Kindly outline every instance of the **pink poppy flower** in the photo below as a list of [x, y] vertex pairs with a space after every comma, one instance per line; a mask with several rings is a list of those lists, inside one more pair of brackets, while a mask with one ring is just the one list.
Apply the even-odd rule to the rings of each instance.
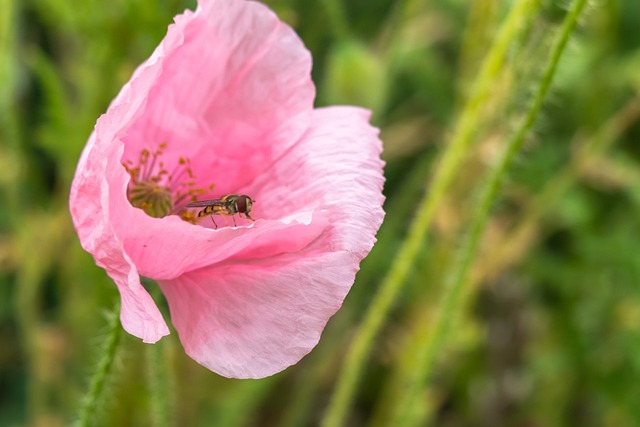
[[[200, 0], [196, 11], [177, 16], [157, 50], [134, 73], [96, 125], [80, 159], [71, 190], [70, 211], [82, 245], [117, 284], [122, 299], [121, 320], [125, 330], [151, 344], [170, 332], [162, 316], [138, 276], [156, 279], [169, 304], [172, 320], [187, 354], [206, 367], [227, 377], [258, 378], [274, 374], [297, 362], [315, 346], [329, 318], [337, 311], [354, 281], [359, 264], [372, 247], [383, 216], [381, 143], [376, 129], [368, 124], [369, 112], [353, 107], [313, 108], [315, 89], [310, 77], [311, 56], [295, 33], [262, 4], [240, 0]], [[241, 215], [198, 218], [186, 204], [197, 199], [213, 199], [230, 194], [248, 195], [255, 201], [250, 212], [254, 222]]]

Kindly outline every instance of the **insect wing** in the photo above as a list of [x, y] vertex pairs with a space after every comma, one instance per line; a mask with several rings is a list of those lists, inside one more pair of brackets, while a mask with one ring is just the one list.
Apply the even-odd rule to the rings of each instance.
[[224, 204], [224, 202], [220, 199], [212, 199], [210, 200], [204, 200], [192, 202], [185, 205], [188, 208], [202, 207], [213, 206], [219, 206]]

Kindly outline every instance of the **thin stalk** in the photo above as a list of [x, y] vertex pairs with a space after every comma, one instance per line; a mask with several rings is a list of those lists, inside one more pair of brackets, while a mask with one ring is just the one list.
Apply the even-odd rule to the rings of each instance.
[[592, 136], [585, 143], [580, 136], [575, 138], [579, 147], [572, 159], [570, 165], [562, 170], [545, 184], [544, 188], [535, 195], [532, 202], [528, 204], [524, 215], [515, 228], [507, 231], [503, 237], [491, 244], [492, 250], [488, 252], [486, 259], [478, 263], [479, 268], [474, 273], [472, 280], [474, 284], [489, 280], [498, 272], [516, 263], [524, 256], [526, 249], [542, 238], [544, 231], [539, 229], [540, 222], [561, 197], [577, 182], [581, 174], [600, 158], [604, 155], [605, 151], [619, 138], [622, 133], [640, 118], [640, 95], [636, 95], [616, 114]]
[[86, 427], [92, 425], [92, 421], [95, 415], [96, 409], [103, 396], [107, 379], [111, 373], [119, 345], [121, 341], [122, 329], [119, 318], [120, 308], [120, 302], [118, 301], [113, 310], [107, 317], [108, 323], [108, 329], [103, 346], [102, 356], [98, 363], [95, 371], [91, 378], [89, 390], [83, 399], [77, 420], [74, 425], [76, 427]]
[[412, 371], [410, 375], [405, 375], [404, 386], [399, 388], [401, 394], [396, 401], [401, 404], [396, 407], [395, 415], [389, 425], [399, 426], [416, 425], [420, 420], [416, 417], [419, 399], [432, 370], [435, 357], [441, 353], [455, 319], [468, 293], [469, 271], [478, 249], [491, 209], [498, 197], [503, 180], [526, 136], [532, 128], [551, 85], [561, 57], [566, 47], [568, 40], [576, 25], [578, 19], [588, 0], [575, 0], [566, 16], [560, 32], [554, 43], [546, 66], [524, 120], [513, 137], [508, 142], [496, 167], [490, 171], [481, 195], [473, 222], [448, 277], [437, 315], [433, 323], [419, 323], [411, 335], [415, 340], [414, 344], [417, 348], [418, 354], [412, 359], [418, 361], [417, 365], [404, 369]]
[[146, 345], [147, 367], [148, 380], [150, 396], [150, 409], [151, 425], [157, 427], [169, 427], [172, 422], [169, 400], [168, 373], [168, 367], [166, 361], [165, 340], [162, 340], [152, 345]]
[[[170, 396], [170, 391], [174, 389], [170, 383], [172, 378], [171, 373], [171, 368], [167, 361], [167, 346], [171, 344], [170, 336], [152, 345], [146, 345], [147, 373], [147, 377], [149, 392], [151, 425], [157, 427], [169, 427], [173, 422], [173, 415]], [[155, 281], [142, 276], [141, 281], [147, 288], [158, 306], [163, 307], [159, 302], [163, 297], [159, 287]]]
[[518, 30], [539, 7], [539, 0], [520, 0], [511, 10], [500, 30], [496, 39], [483, 64], [468, 101], [453, 132], [452, 137], [437, 167], [431, 188], [426, 197], [418, 204], [416, 216], [412, 222], [406, 239], [400, 249], [389, 271], [383, 280], [380, 287], [346, 356], [346, 360], [322, 423], [322, 427], [333, 427], [342, 425], [346, 417], [346, 413], [352, 402], [375, 338], [409, 273], [414, 263], [433, 220], [435, 213], [464, 158], [480, 120], [482, 107], [490, 94], [490, 90], [503, 65], [508, 47], [518, 34]]

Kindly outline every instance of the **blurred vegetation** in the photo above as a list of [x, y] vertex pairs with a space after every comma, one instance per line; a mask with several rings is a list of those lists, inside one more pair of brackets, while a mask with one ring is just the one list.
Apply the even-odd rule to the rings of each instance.
[[[467, 426], [634, 426], [640, 424], [640, 56], [640, 3], [636, 0], [601, 0], [588, 5], [563, 55], [549, 95], [510, 172], [486, 226], [455, 321], [436, 353], [426, 385], [421, 383], [409, 425]], [[385, 275], [403, 245], [420, 200], [429, 194], [434, 171], [473, 90], [473, 84], [504, 20], [517, 1], [270, 0], [265, 2], [294, 27], [313, 54], [319, 106], [341, 103], [371, 107], [385, 143], [387, 215], [375, 245], [341, 311], [330, 322], [318, 347], [297, 365], [264, 380], [229, 380], [212, 373], [185, 356], [175, 333], [151, 347], [124, 333], [104, 400], [99, 401], [96, 426], [319, 426], [343, 371], [345, 355]], [[118, 291], [79, 244], [67, 210], [68, 191], [78, 157], [95, 122], [140, 62], [147, 58], [164, 35], [174, 15], [195, 6], [195, 0], [33, 1], [1, 0], [0, 11], [0, 426], [63, 426], [75, 419], [100, 352], [99, 348]], [[393, 425], [398, 376], [422, 362], [413, 351], [427, 335], [441, 303], [445, 279], [477, 210], [478, 191], [508, 141], [519, 126], [547, 64], [549, 51], [567, 13], [568, 1], [543, 0], [531, 9], [508, 46], [507, 57], [491, 83], [488, 99], [479, 108], [479, 123], [453, 181], [438, 209], [431, 228], [366, 361], [345, 425]]]

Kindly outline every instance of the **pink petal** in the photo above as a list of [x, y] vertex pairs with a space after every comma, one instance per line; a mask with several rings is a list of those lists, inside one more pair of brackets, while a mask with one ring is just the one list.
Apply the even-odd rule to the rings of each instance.
[[[218, 195], [232, 193], [266, 170], [307, 128], [316, 90], [311, 80], [311, 56], [293, 30], [281, 22], [274, 13], [258, 2], [212, 0], [200, 1], [196, 12], [176, 18], [176, 23], [170, 27], [166, 38], [150, 60], [162, 63], [162, 72], [153, 76], [154, 84], [146, 95], [147, 103], [144, 113], [127, 132], [124, 160], [136, 161], [142, 148], [154, 148], [162, 142], [169, 143], [165, 156], [166, 163], [173, 165], [179, 156], [189, 157], [195, 177], [202, 183], [215, 183]], [[141, 72], [138, 78], [147, 78], [146, 73]]]
[[375, 240], [374, 236], [382, 221], [382, 163], [379, 158], [381, 143], [377, 136], [377, 130], [368, 125], [368, 112], [354, 108], [343, 107], [314, 110], [312, 125], [301, 141], [292, 148], [255, 187], [266, 199], [280, 202], [270, 205], [279, 210], [311, 208], [317, 213], [330, 212], [328, 223], [321, 234], [305, 246], [276, 256], [239, 259], [220, 263], [186, 273], [172, 280], [159, 282], [169, 304], [174, 324], [187, 353], [197, 361], [212, 370], [228, 377], [259, 378], [274, 374], [295, 363], [315, 346], [329, 318], [337, 311], [353, 282], [361, 260], [370, 250]]
[[[160, 312], [150, 296], [140, 283], [137, 269], [125, 252], [113, 229], [109, 206], [108, 180], [104, 173], [109, 164], [118, 153], [112, 153], [118, 146], [99, 144], [95, 132], [91, 137], [81, 159], [70, 193], [70, 206], [71, 214], [83, 248], [93, 255], [98, 265], [104, 268], [117, 285], [121, 296], [121, 322], [126, 331], [140, 338], [145, 342], [153, 343], [170, 333]], [[100, 199], [96, 201], [96, 195], [101, 195]]]
[[[122, 236], [124, 247], [136, 265], [141, 275], [158, 280], [169, 280], [188, 272], [227, 260], [240, 259], [247, 257], [266, 257], [297, 250], [305, 246], [321, 234], [329, 220], [327, 214], [322, 212], [312, 213], [302, 212], [286, 221], [278, 220], [269, 221], [260, 219], [248, 227], [233, 228], [229, 227], [213, 230], [189, 224], [176, 217], [170, 217], [148, 221], [135, 217], [146, 214], [122, 207], [118, 214], [122, 221], [119, 225], [118, 234]], [[138, 227], [141, 221], [146, 222], [145, 228]]]

